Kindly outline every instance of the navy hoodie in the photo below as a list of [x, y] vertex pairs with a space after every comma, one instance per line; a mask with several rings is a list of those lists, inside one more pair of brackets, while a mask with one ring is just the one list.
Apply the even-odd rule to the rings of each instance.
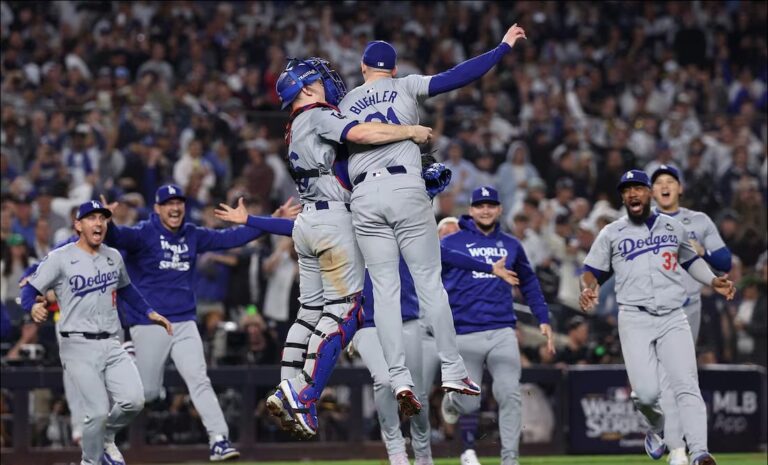
[[[197, 255], [207, 251], [228, 249], [244, 245], [262, 235], [262, 231], [253, 227], [243, 226], [219, 230], [209, 229], [186, 223], [175, 233], [163, 226], [157, 214], [153, 213], [148, 220], [143, 221], [132, 227], [109, 225], [105, 242], [110, 246], [120, 249], [123, 253], [127, 270], [132, 282], [143, 295], [152, 308], [172, 322], [191, 321], [196, 320], [196, 300], [194, 291], [196, 262]], [[133, 312], [125, 312], [128, 325], [153, 324], [145, 317], [138, 319], [133, 316]]]
[[[448, 294], [457, 334], [465, 334], [507, 327], [515, 327], [516, 319], [513, 309], [513, 298], [510, 285], [491, 274], [461, 269], [446, 264], [443, 268], [442, 277], [445, 288]], [[506, 266], [516, 273], [520, 282], [519, 286], [527, 303], [540, 323], [549, 323], [548, 308], [536, 276], [530, 265], [520, 242], [513, 237], [500, 231], [498, 224], [494, 230], [487, 236], [478, 230], [473, 220], [467, 215], [463, 215], [459, 221], [460, 231], [443, 238], [442, 243], [444, 247], [463, 252], [492, 263], [506, 256]]]

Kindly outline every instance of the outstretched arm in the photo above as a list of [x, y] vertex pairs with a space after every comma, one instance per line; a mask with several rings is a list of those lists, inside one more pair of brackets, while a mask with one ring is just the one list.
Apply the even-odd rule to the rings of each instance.
[[[238, 202], [238, 208], [233, 208], [228, 205], [223, 203], [219, 204], [219, 208], [214, 211], [215, 216], [221, 220], [231, 222], [238, 224], [245, 224], [252, 228], [265, 233], [287, 236], [291, 236], [294, 223], [293, 219], [249, 215], [241, 197]], [[277, 214], [284, 209], [293, 211], [294, 207], [289, 205], [292, 198], [276, 211]]]
[[431, 138], [432, 128], [416, 125], [409, 126], [405, 125], [389, 124], [374, 122], [369, 122], [353, 125], [346, 134], [346, 140], [357, 144], [366, 145], [381, 145], [406, 140], [411, 140], [419, 145], [428, 142]]
[[465, 61], [459, 64], [453, 68], [431, 77], [429, 84], [428, 95], [433, 96], [460, 88], [478, 79], [488, 72], [492, 67], [499, 63], [505, 54], [510, 51], [518, 39], [522, 38], [526, 38], [524, 30], [515, 23], [506, 33], [501, 44], [492, 50], [483, 54]]

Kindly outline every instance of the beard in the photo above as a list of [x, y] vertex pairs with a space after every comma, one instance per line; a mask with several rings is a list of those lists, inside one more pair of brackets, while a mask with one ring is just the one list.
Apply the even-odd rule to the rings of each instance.
[[633, 215], [631, 211], [627, 208], [628, 217], [632, 223], [638, 225], [642, 225], [645, 221], [651, 214], [651, 203], [649, 202], [643, 206], [643, 209], [639, 215]]

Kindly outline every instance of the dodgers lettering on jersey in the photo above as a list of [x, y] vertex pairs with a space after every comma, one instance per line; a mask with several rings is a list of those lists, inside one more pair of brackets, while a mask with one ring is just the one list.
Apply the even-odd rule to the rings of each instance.
[[[512, 286], [492, 274], [476, 271], [471, 271], [444, 264], [442, 273], [443, 283], [448, 294], [457, 334], [463, 334], [515, 326], [516, 318], [513, 309]], [[459, 220], [460, 231], [445, 237], [442, 241], [443, 247], [467, 253], [473, 257], [483, 259], [491, 265], [505, 256], [507, 267], [516, 272], [520, 281], [520, 288], [533, 313], [541, 323], [548, 323], [548, 310], [538, 281], [518, 240], [511, 236], [500, 231], [498, 226], [488, 236], [479, 231], [470, 217], [465, 215]]]
[[113, 334], [117, 333], [121, 327], [117, 310], [117, 290], [129, 285], [130, 281], [122, 257], [118, 251], [102, 244], [95, 255], [91, 255], [72, 242], [51, 252], [39, 265], [36, 271], [29, 279], [29, 283], [42, 294], [49, 290], [54, 290], [60, 309], [60, 318], [58, 325], [59, 331], [106, 332]]
[[603, 272], [614, 271], [617, 300], [619, 304], [645, 307], [648, 312], [663, 314], [682, 307], [688, 296], [682, 282], [687, 273], [682, 265], [690, 262], [698, 257], [695, 251], [687, 241], [687, 233], [680, 222], [670, 216], [653, 214], [646, 224], [636, 225], [625, 216], [605, 227], [599, 234], [584, 261], [584, 265]]
[[[412, 75], [402, 78], [382, 78], [364, 84], [350, 91], [338, 105], [344, 114], [353, 115], [361, 122], [376, 122], [392, 124], [414, 125], [419, 123], [419, 101], [427, 97], [431, 76]], [[361, 145], [349, 143], [349, 176], [352, 180], [361, 173], [383, 167], [400, 165], [421, 168], [421, 153], [417, 144], [407, 140], [379, 146]]]
[[[726, 246], [719, 234], [716, 226], [710, 218], [704, 213], [684, 208], [680, 208], [677, 213], [669, 214], [665, 214], [678, 220], [683, 226], [688, 234], [687, 238], [698, 241], [706, 250], [715, 251], [720, 249]], [[703, 285], [686, 273], [683, 277], [683, 284], [690, 299], [699, 299], [701, 290]]]
[[296, 174], [311, 170], [319, 170], [322, 176], [302, 178], [295, 182], [301, 203], [321, 201], [334, 201], [349, 202], [350, 192], [343, 188], [333, 175], [331, 169], [336, 158], [339, 144], [344, 143], [347, 131], [358, 122], [328, 107], [321, 106], [310, 109], [298, 115], [291, 124], [290, 143], [288, 149], [288, 160]]

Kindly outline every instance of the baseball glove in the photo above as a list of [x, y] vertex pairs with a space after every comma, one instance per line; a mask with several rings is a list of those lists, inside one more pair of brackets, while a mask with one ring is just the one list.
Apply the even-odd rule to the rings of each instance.
[[444, 164], [436, 162], [436, 159], [430, 154], [422, 154], [422, 176], [425, 181], [427, 192], [431, 199], [433, 198], [447, 187], [451, 181], [452, 173]]

